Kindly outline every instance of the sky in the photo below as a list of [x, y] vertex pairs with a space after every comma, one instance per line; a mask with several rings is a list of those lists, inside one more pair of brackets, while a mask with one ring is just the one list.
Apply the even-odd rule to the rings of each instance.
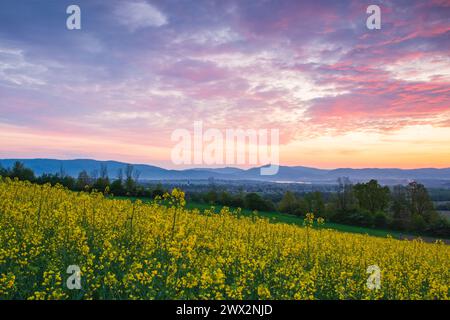
[[[450, 0], [414, 1], [369, 1], [197, 0], [131, 1], [70, 0], [2, 0], [0, 4], [0, 158], [55, 158], [62, 159], [89, 158], [153, 164], [169, 168], [180, 168], [171, 161], [171, 133], [180, 128], [192, 131], [195, 121], [202, 121], [204, 128], [222, 129], [279, 129], [280, 164], [326, 168], [349, 167], [397, 167], [401, 168], [450, 167]], [[366, 8], [372, 3], [381, 7], [381, 30], [371, 30], [366, 27]], [[66, 8], [73, 3], [81, 8], [81, 30], [68, 30]]]

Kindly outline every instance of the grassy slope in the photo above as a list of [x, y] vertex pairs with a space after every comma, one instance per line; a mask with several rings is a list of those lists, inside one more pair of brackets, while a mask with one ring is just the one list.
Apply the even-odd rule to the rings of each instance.
[[[405, 236], [403, 234], [393, 231], [354, 226], [339, 224], [338, 223], [326, 222], [323, 227], [336, 230], [343, 232], [366, 234], [373, 236], [382, 237], [386, 237], [388, 234], [395, 238], [402, 238]], [[259, 216], [267, 218], [274, 222], [278, 222], [290, 224], [294, 224], [299, 226], [303, 226], [303, 219], [300, 217], [283, 213], [258, 211]], [[211, 205], [193, 202], [189, 202], [186, 206], [187, 209], [196, 209], [202, 210], [211, 209]], [[251, 215], [252, 211], [247, 209], [243, 209], [241, 214], [247, 215]], [[223, 206], [218, 205], [214, 206], [216, 212], [219, 212]], [[118, 198], [135, 200], [135, 197], [116, 197]], [[141, 198], [142, 201], [147, 202], [152, 201], [149, 199], [145, 199]]]

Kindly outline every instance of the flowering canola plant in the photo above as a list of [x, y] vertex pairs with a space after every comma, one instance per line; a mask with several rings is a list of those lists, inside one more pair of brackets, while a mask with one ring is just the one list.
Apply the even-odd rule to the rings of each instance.
[[[149, 203], [108, 198], [99, 193], [77, 193], [69, 191], [60, 186], [40, 185], [0, 178], [0, 299], [449, 299], [450, 259], [450, 247], [442, 242], [428, 243], [345, 233], [314, 227], [312, 213], [306, 216], [304, 227], [270, 222], [263, 218], [242, 216], [239, 211], [223, 208], [219, 214], [211, 210], [185, 210], [184, 192], [176, 189], [159, 200]], [[81, 289], [69, 289], [66, 283], [71, 274], [66, 272], [69, 265], [79, 265]], [[377, 265], [380, 270], [380, 287], [369, 289], [367, 267]]]

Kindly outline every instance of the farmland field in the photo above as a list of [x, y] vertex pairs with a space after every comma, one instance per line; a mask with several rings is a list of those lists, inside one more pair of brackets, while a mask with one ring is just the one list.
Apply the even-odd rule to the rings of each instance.
[[[361, 234], [365, 234], [378, 237], [386, 237], [388, 236], [399, 239], [420, 237], [425, 240], [434, 242], [435, 238], [429, 238], [418, 235], [415, 235], [411, 233], [405, 234], [398, 231], [380, 229], [349, 225], [327, 221], [323, 223], [322, 228], [330, 229], [345, 232]], [[299, 226], [303, 226], [304, 224], [302, 217], [286, 213], [262, 211], [257, 211], [258, 216], [269, 219], [273, 223], [285, 223]], [[185, 208], [192, 210], [197, 209], [204, 212], [206, 210], [218, 213], [225, 207], [221, 205], [213, 205], [195, 202], [187, 202]], [[117, 199], [127, 200], [128, 199], [134, 201], [139, 200], [143, 202], [151, 203], [153, 201], [149, 198], [117, 196]], [[243, 216], [252, 216], [254, 212], [248, 209], [241, 209], [240, 211]], [[448, 244], [449, 239], [441, 239]], [[237, 208], [230, 208], [233, 210]]]
[[[353, 226], [330, 222], [325, 222], [323, 225], [324, 228], [345, 232], [364, 234], [367, 234], [373, 236], [385, 237], [389, 235], [395, 238], [400, 238], [403, 236], [398, 232], [390, 230], [386, 230], [370, 228], [358, 226]], [[262, 217], [270, 219], [271, 222], [277, 222], [303, 226], [303, 220], [301, 217], [285, 213], [276, 212], [272, 212], [258, 211], [257, 214]], [[205, 204], [193, 203], [187, 203], [186, 208], [193, 209], [197, 208], [202, 210], [206, 210], [211, 208], [211, 206]], [[251, 215], [254, 213], [252, 211], [247, 209], [243, 209], [242, 212], [245, 215]], [[219, 212], [224, 206], [216, 206], [216, 211]]]
[[[105, 198], [101, 193], [74, 193], [63, 188], [2, 179], [0, 183], [0, 299], [449, 299], [450, 259], [450, 247], [442, 243], [428, 243], [341, 232], [313, 224], [313, 216], [309, 215], [304, 227], [283, 223], [271, 223], [269, 219], [222, 208], [220, 212], [185, 208], [184, 193], [177, 189], [165, 197], [166, 204]], [[81, 288], [69, 290], [67, 268], [74, 265], [80, 267]], [[368, 266], [376, 266], [381, 272], [380, 287], [368, 289]]]

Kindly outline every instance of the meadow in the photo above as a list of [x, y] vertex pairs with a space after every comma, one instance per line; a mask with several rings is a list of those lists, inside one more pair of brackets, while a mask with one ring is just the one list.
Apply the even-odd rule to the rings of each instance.
[[[329, 229], [310, 213], [302, 226], [280, 222], [272, 223], [270, 219], [222, 207], [219, 212], [209, 209], [186, 208], [183, 191], [175, 189], [158, 201], [147, 203], [125, 199], [110, 199], [99, 193], [72, 192], [59, 186], [38, 185], [27, 182], [13, 181], [8, 178], [0, 180], [0, 299], [449, 299], [450, 259], [450, 247], [442, 242], [428, 243], [341, 232]], [[81, 289], [70, 290], [65, 284], [69, 276], [67, 269], [72, 264], [81, 268]], [[367, 267], [377, 265], [381, 271], [380, 289], [369, 289]]]

